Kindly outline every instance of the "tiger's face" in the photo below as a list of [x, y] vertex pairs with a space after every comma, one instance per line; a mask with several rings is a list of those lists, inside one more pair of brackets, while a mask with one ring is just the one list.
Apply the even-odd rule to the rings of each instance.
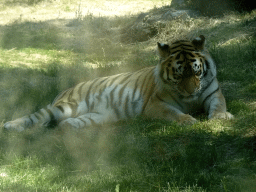
[[206, 62], [204, 56], [202, 52], [204, 48], [204, 42], [205, 40], [203, 36], [201, 36], [191, 42], [189, 41], [179, 41], [174, 43], [170, 45], [162, 44], [158, 43], [158, 51], [161, 59], [160, 62], [160, 76], [162, 80], [165, 84], [168, 84], [177, 90], [180, 94], [184, 96], [188, 96], [196, 94], [201, 88], [201, 79], [204, 73], [205, 63]]

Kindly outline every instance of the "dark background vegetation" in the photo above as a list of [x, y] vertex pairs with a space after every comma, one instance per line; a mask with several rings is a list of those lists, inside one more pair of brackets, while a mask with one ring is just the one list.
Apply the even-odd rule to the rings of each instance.
[[203, 15], [208, 16], [214, 16], [219, 15], [219, 16], [223, 15], [226, 11], [236, 11], [240, 12], [251, 11], [256, 8], [256, 6], [254, 2], [249, 0], [188, 0], [186, 1], [189, 7], [190, 5], [200, 11]]

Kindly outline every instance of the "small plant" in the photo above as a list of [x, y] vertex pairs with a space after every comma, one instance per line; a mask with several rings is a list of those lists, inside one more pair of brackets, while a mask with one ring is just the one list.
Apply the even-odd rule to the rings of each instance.
[[80, 2], [78, 6], [78, 8], [75, 13], [76, 17], [76, 19], [81, 20], [82, 20], [82, 15], [81, 4], [81, 0], [80, 1]]

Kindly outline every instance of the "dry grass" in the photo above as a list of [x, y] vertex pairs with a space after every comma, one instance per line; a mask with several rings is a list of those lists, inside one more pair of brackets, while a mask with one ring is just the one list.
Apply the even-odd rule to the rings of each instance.
[[84, 16], [91, 15], [95, 17], [109, 17], [132, 16], [152, 9], [172, 4], [170, 0], [161, 0], [157, 1], [143, 0], [138, 1], [134, 0], [124, 0], [126, 1], [118, 0], [103, 1], [99, 0], [89, 0], [85, 1], [75, 0], [70, 0], [62, 1], [64, 0], [59, 0], [55, 2], [57, 3], [42, 2], [32, 6], [25, 5], [13, 4], [9, 6], [3, 3], [0, 3], [0, 24], [3, 25], [9, 24], [15, 21], [30, 21], [35, 22], [52, 20], [57, 19], [74, 19], [78, 17], [82, 18]]

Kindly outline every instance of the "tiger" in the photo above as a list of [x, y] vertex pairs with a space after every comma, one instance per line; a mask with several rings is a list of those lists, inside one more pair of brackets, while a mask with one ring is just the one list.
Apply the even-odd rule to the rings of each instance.
[[77, 84], [73, 87], [66, 90], [57, 96], [52, 103], [32, 114], [4, 123], [4, 129], [11, 130], [22, 131], [35, 125], [46, 127], [53, 125], [60, 128], [69, 127], [76, 129], [84, 128], [88, 126], [101, 125], [107, 123], [111, 123], [140, 116], [152, 119], [160, 119], [181, 124], [193, 124], [198, 121], [191, 115], [198, 111], [203, 111], [208, 115], [208, 119], [232, 119], [235, 117], [226, 110], [226, 102], [216, 77], [216, 66], [213, 60], [205, 46], [205, 37], [201, 35], [191, 40], [181, 39], [169, 44], [161, 43], [157, 42], [157, 53], [159, 57], [159, 63], [155, 66], [147, 67], [137, 71], [118, 74], [111, 76], [101, 77]]

